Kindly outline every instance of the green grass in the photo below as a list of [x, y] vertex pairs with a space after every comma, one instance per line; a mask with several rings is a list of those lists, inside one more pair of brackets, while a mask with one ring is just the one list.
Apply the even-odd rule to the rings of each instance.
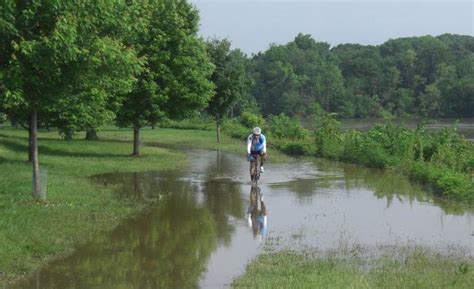
[[263, 254], [248, 265], [245, 275], [234, 280], [231, 287], [236, 289], [245, 288], [373, 288], [428, 288], [471, 288], [474, 283], [474, 263], [457, 257], [445, 257], [419, 249], [393, 255], [389, 253], [374, 260], [368, 260], [355, 256], [338, 257], [332, 256], [321, 257], [316, 254], [285, 251], [274, 253]]
[[0, 281], [17, 279], [31, 272], [52, 259], [69, 254], [78, 246], [105, 232], [112, 229], [125, 219], [134, 217], [146, 208], [147, 204], [127, 202], [114, 197], [113, 188], [95, 184], [88, 178], [93, 175], [108, 172], [163, 170], [177, 168], [186, 164], [185, 154], [173, 149], [174, 145], [206, 149], [217, 149], [244, 154], [245, 148], [242, 142], [223, 137], [222, 144], [215, 144], [215, 134], [211, 131], [194, 131], [167, 129], [143, 129], [142, 136], [141, 157], [131, 157], [133, 132], [129, 130], [112, 128], [99, 132], [99, 141], [83, 141], [84, 134], [76, 135], [74, 140], [66, 141], [60, 138], [57, 132], [39, 132], [39, 157], [41, 169], [47, 170], [48, 180], [48, 194], [46, 202], [36, 202], [31, 199], [31, 164], [27, 162], [27, 131], [7, 127], [0, 131], [0, 271]]

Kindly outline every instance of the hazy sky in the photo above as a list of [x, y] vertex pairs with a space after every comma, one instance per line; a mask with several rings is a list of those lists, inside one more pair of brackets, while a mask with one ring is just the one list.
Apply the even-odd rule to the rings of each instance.
[[327, 42], [333, 46], [341, 43], [380, 44], [392, 38], [426, 35], [436, 35], [447, 33], [469, 35], [473, 36], [474, 26], [474, 0], [469, 0], [462, 2], [423, 0], [406, 0], [394, 1], [380, 0], [376, 1], [350, 0], [343, 1], [305, 0], [294, 1], [286, 0], [191, 0], [196, 6], [200, 12], [201, 22], [200, 34], [206, 38], [210, 37], [227, 38], [232, 42], [234, 48], [239, 48], [249, 54], [268, 49], [270, 43], [283, 44], [292, 41], [299, 32], [310, 34], [318, 41]]

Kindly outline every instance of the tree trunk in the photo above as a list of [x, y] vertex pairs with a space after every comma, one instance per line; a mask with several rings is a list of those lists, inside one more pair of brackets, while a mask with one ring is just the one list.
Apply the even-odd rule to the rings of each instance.
[[64, 133], [64, 139], [68, 141], [72, 140], [73, 138], [73, 134], [74, 134], [72, 129], [66, 129]]
[[34, 106], [31, 113], [30, 126], [31, 137], [32, 155], [33, 178], [32, 194], [34, 199], [42, 199], [43, 197], [41, 193], [40, 177], [39, 170], [38, 150], [37, 137], [37, 110]]
[[217, 143], [220, 143], [220, 130], [219, 121], [220, 123], [219, 115], [217, 115], [216, 120], [216, 129]]
[[88, 140], [98, 140], [98, 138], [97, 133], [95, 129], [92, 129], [86, 132], [86, 136], [85, 139]]
[[138, 125], [134, 125], [134, 131], [133, 148], [133, 156], [139, 156], [140, 154], [139, 150], [140, 140], [140, 128]]
[[28, 143], [28, 162], [32, 163], [33, 161], [33, 140], [32, 123], [32, 118], [33, 114], [31, 114], [30, 117], [30, 121], [28, 129], [29, 142]]

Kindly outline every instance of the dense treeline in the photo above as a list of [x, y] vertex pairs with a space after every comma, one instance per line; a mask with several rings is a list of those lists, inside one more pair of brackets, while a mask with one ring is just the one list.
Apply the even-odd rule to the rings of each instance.
[[255, 55], [251, 61], [250, 76], [254, 82], [251, 91], [264, 115], [283, 113], [300, 116], [308, 114], [307, 108], [316, 101], [328, 112], [337, 112], [339, 117], [405, 116], [410, 115], [432, 117], [467, 117], [474, 116], [474, 37], [446, 34], [435, 37], [429, 36], [393, 39], [378, 46], [365, 46], [357, 44], [343, 44], [332, 48], [326, 43], [315, 41], [311, 36], [300, 34], [293, 41], [283, 45], [273, 45], [266, 51]]

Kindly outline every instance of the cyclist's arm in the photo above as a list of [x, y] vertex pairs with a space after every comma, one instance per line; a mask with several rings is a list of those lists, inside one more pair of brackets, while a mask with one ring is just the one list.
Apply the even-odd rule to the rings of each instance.
[[266, 153], [266, 138], [263, 134], [261, 137], [263, 138], [263, 153], [267, 154]]
[[252, 140], [252, 136], [250, 135], [247, 139], [247, 154], [250, 155], [251, 149]]

